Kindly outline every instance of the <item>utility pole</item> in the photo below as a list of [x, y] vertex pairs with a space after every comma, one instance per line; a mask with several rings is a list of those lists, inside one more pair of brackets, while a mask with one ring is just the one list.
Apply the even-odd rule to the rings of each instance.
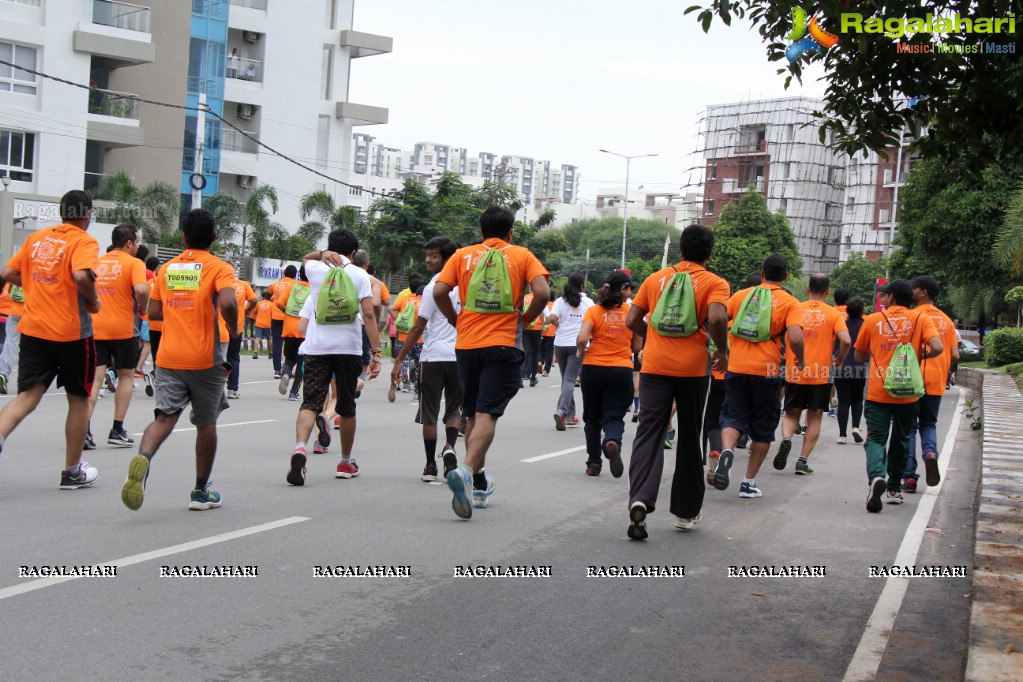
[[[193, 178], [196, 175], [202, 176], [204, 162], [205, 130], [206, 97], [205, 93], [199, 93], [199, 99], [195, 141], [196, 145], [195, 161], [193, 171]], [[192, 182], [192, 209], [202, 208], [202, 188], [196, 188], [194, 182]], [[200, 184], [205, 186], [205, 180]]]
[[655, 154], [645, 154], [628, 156], [609, 151], [605, 149], [599, 149], [600, 152], [606, 153], [626, 159], [627, 165], [625, 195], [623, 215], [623, 230], [621, 256], [621, 269], [625, 270], [625, 259], [628, 221], [629, 185], [631, 160], [635, 158], [650, 157], [658, 156]]

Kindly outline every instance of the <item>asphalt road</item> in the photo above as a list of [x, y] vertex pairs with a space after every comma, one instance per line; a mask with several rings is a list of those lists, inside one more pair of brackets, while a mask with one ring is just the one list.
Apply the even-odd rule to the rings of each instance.
[[[500, 426], [487, 466], [497, 485], [490, 507], [466, 522], [454, 517], [446, 485], [421, 483], [422, 445], [409, 394], [387, 403], [385, 379], [370, 383], [360, 400], [356, 455], [362, 474], [354, 480], [336, 480], [337, 438], [329, 455], [310, 456], [308, 484], [298, 489], [285, 484], [297, 405], [278, 396], [268, 360], [243, 359], [241, 397], [221, 418], [219, 454], [212, 479], [225, 498], [222, 508], [200, 513], [186, 511], [193, 480], [193, 432], [173, 433], [153, 462], [144, 505], [137, 513], [124, 508], [118, 495], [133, 451], [105, 446], [113, 400], [101, 400], [93, 422], [100, 448], [86, 456], [101, 472], [95, 487], [59, 492], [65, 398], [54, 391], [8, 440], [0, 464], [0, 646], [5, 680], [319, 679], [818, 680], [877, 679], [957, 679], [965, 666], [970, 578], [923, 578], [895, 582], [869, 576], [870, 568], [912, 556], [916, 565], [971, 565], [979, 450], [973, 432], [960, 432], [939, 495], [907, 495], [908, 504], [865, 513], [866, 478], [862, 447], [835, 445], [836, 420], [826, 419], [811, 478], [776, 471], [767, 463], [758, 479], [764, 498], [740, 500], [735, 482], [726, 493], [708, 489], [703, 523], [690, 533], [677, 532], [667, 511], [668, 469], [659, 510], [648, 518], [649, 541], [627, 540], [627, 478], [585, 477], [582, 429], [556, 432], [551, 416], [556, 400], [554, 376], [520, 392]], [[20, 567], [118, 565], [117, 577], [85, 577], [62, 582], [18, 575]], [[826, 576], [806, 578], [729, 578], [729, 566], [790, 566], [826, 566]], [[586, 577], [588, 566], [684, 566], [684, 578]], [[455, 566], [550, 566], [551, 577], [454, 577]], [[314, 577], [315, 566], [409, 566], [410, 577]], [[258, 566], [255, 577], [160, 577], [161, 567]], [[138, 389], [125, 428], [138, 435], [150, 419], [152, 402]], [[916, 526], [920, 555], [899, 553], [915, 512], [925, 500], [934, 510]], [[938, 443], [944, 443], [959, 392], [953, 389], [943, 404]], [[580, 450], [532, 462], [523, 460], [572, 448]], [[628, 422], [624, 452], [627, 460], [635, 425]], [[909, 585], [894, 603], [888, 585]], [[746, 455], [739, 450], [734, 471], [743, 471]]]

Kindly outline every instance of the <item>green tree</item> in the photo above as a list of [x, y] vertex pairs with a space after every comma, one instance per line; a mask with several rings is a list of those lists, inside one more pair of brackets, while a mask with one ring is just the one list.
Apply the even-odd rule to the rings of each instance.
[[802, 273], [802, 260], [799, 254], [794, 235], [785, 216], [780, 213], [771, 213], [767, 206], [766, 199], [751, 185], [744, 193], [737, 204], [728, 204], [722, 210], [715, 226], [715, 244], [709, 269], [728, 281], [734, 290], [743, 287], [750, 272], [760, 272], [766, 256], [774, 254], [785, 256], [792, 277], [799, 277]]
[[[299, 211], [303, 223], [296, 232], [305, 242], [315, 245], [321, 241], [329, 231], [340, 228], [349, 229], [362, 239], [365, 235], [365, 226], [363, 216], [357, 207], [346, 205], [337, 205], [332, 195], [323, 190], [304, 195], [300, 200]], [[310, 216], [314, 216], [316, 220], [309, 220]]]
[[852, 252], [847, 259], [833, 270], [830, 276], [830, 287], [832, 292], [841, 288], [848, 290], [851, 298], [860, 298], [868, 307], [873, 297], [876, 280], [885, 276], [885, 263], [884, 259], [873, 261], [867, 260], [861, 252]]
[[1010, 290], [1004, 297], [1005, 302], [1016, 310], [1016, 327], [1023, 326], [1023, 286], [1017, 286]]
[[1013, 275], [1017, 277], [1023, 276], [1023, 187], [1019, 187], [1012, 195], [1005, 213], [1002, 227], [998, 230], [995, 246], [996, 263], [1000, 266], [1005, 268]]
[[[989, 38], [994, 42], [1016, 42], [1016, 37], [958, 32], [939, 36], [946, 46], [967, 48], [963, 53], [949, 52], [914, 56], [898, 53], [899, 46], [926, 46], [932, 44], [932, 33], [917, 32], [895, 40], [882, 34], [841, 32], [841, 14], [852, 11], [888, 20], [905, 17], [948, 16], [955, 11], [965, 16], [1000, 18], [1018, 10], [1018, 3], [1007, 0], [950, 3], [933, 0], [900, 0], [896, 2], [849, 3], [845, 0], [820, 0], [812, 6], [824, 28], [840, 37], [839, 45], [823, 53], [812, 52], [791, 63], [784, 61], [793, 28], [793, 10], [806, 4], [798, 0], [714, 0], [684, 10], [695, 13], [706, 32], [717, 17], [727, 25], [735, 18], [746, 18], [757, 30], [767, 47], [767, 60], [786, 64], [777, 72], [786, 74], [786, 88], [794, 78], [801, 81], [803, 65], [809, 60], [828, 84], [819, 115], [824, 122], [820, 132], [822, 142], [828, 129], [836, 133], [836, 147], [851, 154], [867, 148], [878, 151], [897, 143], [902, 125], [925, 121], [929, 132], [918, 143], [926, 156], [960, 160], [966, 168], [977, 169], [999, 152], [1010, 150], [1018, 156], [1023, 147], [1023, 128], [1017, 124], [1023, 115], [1023, 99], [1017, 95], [1023, 72], [1023, 59], [1000, 59], [970, 53], [980, 39]], [[913, 109], [906, 108], [903, 97], [915, 98]]]
[[[249, 193], [244, 202], [226, 194], [218, 193], [205, 200], [204, 207], [211, 212], [217, 225], [219, 241], [224, 244], [230, 256], [240, 259], [250, 256], [254, 258], [265, 258], [280, 257], [287, 249], [288, 233], [280, 224], [273, 221], [271, 216], [278, 211], [279, 206], [276, 188], [266, 184], [260, 184]], [[234, 239], [239, 239], [239, 244], [230, 244]]]
[[112, 207], [104, 209], [97, 207], [97, 221], [115, 224], [127, 223], [135, 226], [139, 231], [143, 241], [160, 243], [165, 240], [174, 238], [180, 210], [180, 194], [178, 190], [167, 183], [154, 182], [141, 189], [136, 187], [131, 177], [125, 171], [114, 171], [105, 175], [94, 194], [94, 199], [112, 202]]
[[439, 233], [433, 221], [433, 197], [426, 187], [412, 180], [406, 180], [401, 189], [384, 198], [376, 200], [372, 205], [371, 211], [375, 217], [367, 239], [367, 249], [374, 258], [379, 254], [392, 272], [402, 272], [418, 259], [423, 245]]

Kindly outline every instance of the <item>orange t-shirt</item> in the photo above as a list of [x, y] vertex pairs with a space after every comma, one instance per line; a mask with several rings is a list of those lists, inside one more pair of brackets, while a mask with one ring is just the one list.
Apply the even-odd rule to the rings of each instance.
[[7, 263], [8, 267], [20, 273], [26, 301], [24, 314], [17, 328], [23, 334], [52, 341], [65, 342], [88, 338], [93, 335], [92, 317], [73, 280], [73, 273], [82, 270], [95, 271], [99, 256], [99, 246], [97, 240], [76, 225], [64, 224], [40, 230], [30, 235]]
[[844, 319], [848, 319], [847, 305], [837, 305], [832, 307], [842, 314]]
[[[778, 376], [781, 357], [781, 337], [789, 326], [800, 326], [802, 319], [802, 309], [798, 300], [776, 283], [767, 283], [763, 286], [772, 290], [772, 316], [770, 329], [771, 339], [761, 342], [752, 342], [737, 336], [729, 335], [730, 348], [728, 370], [734, 373], [770, 377]], [[751, 287], [737, 292], [728, 300], [727, 311], [730, 321], [736, 316], [747, 294], [751, 291]]]
[[916, 402], [917, 398], [897, 398], [890, 395], [884, 388], [884, 380], [896, 348], [900, 343], [911, 343], [919, 356], [923, 343], [939, 334], [930, 316], [926, 314], [913, 312], [902, 306], [894, 305], [883, 311], [866, 316], [854, 348], [861, 351], [869, 351], [871, 357], [868, 377], [867, 400], [882, 403], [906, 404]]
[[[521, 338], [522, 316], [520, 312], [525, 286], [538, 277], [548, 278], [549, 274], [541, 262], [526, 248], [510, 244], [498, 238], [488, 238], [481, 244], [461, 248], [448, 260], [437, 279], [451, 287], [458, 287], [462, 309], [457, 318], [457, 330], [456, 349], [473, 349], [497, 346], [522, 348]], [[512, 289], [514, 313], [480, 313], [466, 309], [465, 304], [469, 280], [479, 261], [491, 247], [500, 249], [505, 258]]]
[[[271, 293], [273, 298], [276, 298], [277, 293], [285, 286], [289, 287], [296, 281], [292, 278], [288, 277], [283, 277], [268, 287], [268, 289]], [[285, 313], [275, 307], [271, 311], [271, 320], [285, 320]], [[271, 326], [269, 323], [264, 328]]]
[[[292, 281], [279, 289], [279, 292], [274, 300], [274, 306], [279, 305], [286, 308], [292, 291], [296, 286], [308, 289], [310, 285], [306, 282]], [[282, 331], [282, 338], [305, 338], [298, 330], [298, 325], [301, 318], [298, 316], [293, 316], [285, 314], [284, 323]]]
[[18, 317], [22, 316], [24, 312], [24, 293], [22, 289], [18, 295], [22, 300], [17, 302], [11, 295], [12, 288], [16, 286], [10, 283], [6, 283], [0, 295], [0, 314]]
[[272, 315], [273, 311], [276, 307], [271, 300], [261, 299], [256, 305], [256, 320], [255, 324], [256, 328], [260, 328], [267, 329], [271, 327]]
[[[525, 326], [525, 329], [531, 331], [540, 331], [542, 327], [546, 315], [538, 315], [535, 319]], [[529, 293], [524, 296], [522, 307], [523, 312], [528, 309], [533, 299], [533, 293]], [[553, 304], [551, 301], [550, 305], [552, 308]]]
[[589, 307], [584, 314], [583, 321], [592, 325], [589, 345], [583, 360], [583, 365], [632, 368], [632, 347], [633, 333], [626, 325], [626, 318], [631, 305], [625, 304], [616, 308], [608, 309], [597, 303]]
[[544, 320], [543, 326], [542, 337], [556, 337], [557, 327], [545, 321], [550, 314], [554, 304], [554, 301], [549, 301], [546, 305], [546, 311], [539, 316]]
[[[149, 319], [149, 325], [150, 331], [162, 332], [163, 328], [163, 320], [155, 320]], [[150, 300], [152, 297], [156, 279], [155, 276], [147, 281], [150, 292]], [[158, 267], [157, 273], [159, 271]]]
[[135, 332], [135, 315], [138, 305], [134, 290], [134, 285], [146, 283], [145, 274], [145, 266], [143, 262], [119, 249], [115, 249], [100, 257], [95, 271], [96, 277], [96, 290], [102, 304], [100, 312], [93, 316], [94, 336], [96, 340], [121, 340], [133, 338]]
[[391, 295], [389, 290], [386, 284], [381, 280], [377, 279], [381, 285], [381, 302], [390, 302]]
[[653, 326], [648, 326], [643, 352], [642, 373], [681, 377], [697, 377], [706, 376], [708, 372], [707, 334], [705, 328], [709, 305], [713, 303], [728, 304], [729, 286], [724, 279], [708, 271], [701, 265], [687, 261], [682, 261], [675, 265], [659, 270], [646, 278], [633, 299], [632, 305], [644, 311], [644, 316], [653, 312], [665, 288], [676, 273], [689, 273], [693, 285], [699, 328], [695, 333], [687, 337], [662, 337]]
[[230, 264], [203, 250], [186, 250], [163, 265], [156, 277], [152, 300], [161, 302], [163, 310], [163, 331], [157, 365], [166, 369], [185, 370], [197, 370], [213, 368], [216, 360], [217, 346], [228, 341], [227, 337], [220, 337], [219, 322], [219, 291], [232, 290], [235, 276]]
[[786, 348], [787, 369], [786, 380], [791, 383], [807, 385], [818, 385], [828, 383], [833, 359], [834, 341], [839, 331], [848, 331], [844, 315], [835, 308], [819, 301], [809, 300], [801, 303], [804, 353], [804, 369], [800, 373], [795, 366], [795, 356], [790, 346]]
[[951, 350], [958, 345], [954, 323], [945, 313], [932, 304], [927, 304], [914, 309], [930, 317], [943, 344], [945, 350], [939, 356], [922, 360], [921, 365], [927, 395], [943, 395], [948, 381], [948, 374], [951, 364]]
[[[245, 317], [244, 312], [247, 302], [257, 299], [257, 297], [252, 288], [248, 283], [235, 278], [232, 285], [235, 293], [238, 309], [238, 333], [244, 332]], [[226, 322], [222, 315], [218, 314], [218, 323], [220, 338], [225, 339], [229, 338]]]

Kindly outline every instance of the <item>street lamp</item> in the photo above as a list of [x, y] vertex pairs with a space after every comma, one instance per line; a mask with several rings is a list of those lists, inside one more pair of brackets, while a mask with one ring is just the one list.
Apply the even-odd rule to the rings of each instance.
[[657, 153], [627, 156], [604, 149], [599, 149], [600, 152], [620, 157], [626, 159], [627, 165], [625, 195], [623, 218], [623, 229], [621, 259], [621, 269], [625, 270], [625, 257], [627, 234], [628, 208], [629, 199], [628, 196], [631, 160], [635, 158], [650, 157], [657, 156]]

